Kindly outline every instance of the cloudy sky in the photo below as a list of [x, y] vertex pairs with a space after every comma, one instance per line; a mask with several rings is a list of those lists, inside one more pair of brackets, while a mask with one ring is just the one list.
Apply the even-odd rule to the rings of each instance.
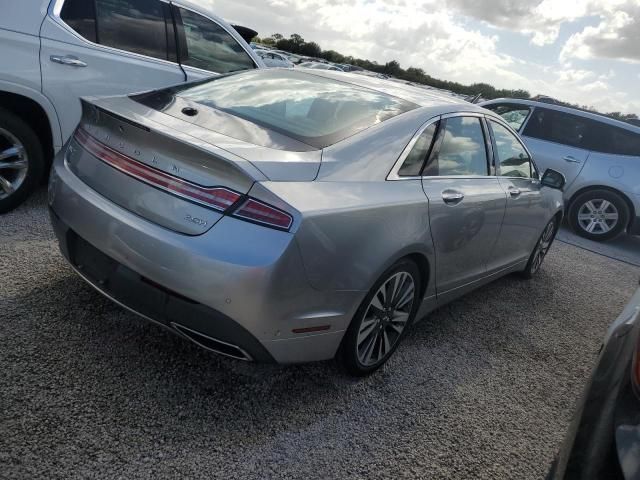
[[575, 103], [592, 105], [601, 110], [640, 114], [640, 0], [241, 0], [193, 0], [213, 4], [216, 13], [226, 19], [254, 28], [263, 36], [276, 32], [284, 34], [299, 33], [308, 41], [317, 41], [322, 48], [381, 62], [397, 59], [403, 67], [416, 66], [435, 77], [467, 83], [484, 81], [503, 88], [525, 88], [533, 94], [541, 93]]

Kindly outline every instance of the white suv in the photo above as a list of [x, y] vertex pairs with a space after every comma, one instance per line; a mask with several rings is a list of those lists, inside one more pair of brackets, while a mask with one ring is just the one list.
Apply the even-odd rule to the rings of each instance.
[[640, 235], [640, 128], [636, 126], [584, 111], [541, 102], [513, 99], [499, 99], [486, 102], [480, 105], [501, 115], [521, 136], [542, 171], [550, 168], [563, 173], [567, 181], [564, 194], [568, 222], [577, 234], [598, 241], [610, 240], [625, 232]]
[[239, 70], [265, 67], [264, 63], [232, 27], [211, 13], [210, 8], [185, 1], [143, 0], [31, 0], [19, 2], [3, 2], [0, 18], [0, 57], [4, 60], [0, 66], [0, 213], [8, 211], [20, 204], [43, 179], [54, 155], [71, 135], [81, 116], [80, 96], [116, 95], [157, 88]]

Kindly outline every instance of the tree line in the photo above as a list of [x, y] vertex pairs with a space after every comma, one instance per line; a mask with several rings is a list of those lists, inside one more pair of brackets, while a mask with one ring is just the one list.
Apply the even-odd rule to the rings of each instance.
[[[255, 37], [253, 41], [295, 54], [310, 57], [321, 58], [336, 64], [348, 64], [358, 66], [366, 70], [425, 85], [454, 92], [458, 94], [473, 96], [480, 95], [487, 100], [506, 97], [510, 98], [531, 99], [531, 95], [527, 90], [521, 89], [512, 90], [508, 89], [498, 89], [489, 84], [480, 82], [469, 85], [435, 78], [426, 73], [422, 68], [410, 67], [403, 69], [398, 61], [393, 60], [384, 64], [380, 64], [374, 61], [344, 55], [334, 50], [323, 50], [317, 42], [306, 42], [302, 36], [294, 33], [287, 39], [282, 34], [276, 33], [269, 37], [261, 38]], [[638, 119], [636, 114], [624, 114], [620, 112], [612, 112], [604, 115], [623, 121]], [[593, 106], [583, 106], [557, 101], [559, 104], [600, 114]]]

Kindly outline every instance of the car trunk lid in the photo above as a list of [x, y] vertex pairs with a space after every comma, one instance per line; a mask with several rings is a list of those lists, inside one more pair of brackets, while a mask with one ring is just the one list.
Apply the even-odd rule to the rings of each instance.
[[117, 204], [147, 220], [178, 232], [190, 235], [199, 235], [211, 228], [229, 207], [242, 199], [256, 181], [267, 180], [266, 176], [248, 161], [224, 149], [163, 125], [145, 120], [143, 114], [136, 118], [100, 102], [83, 102], [83, 116], [79, 127], [69, 145], [65, 160], [70, 169], [90, 187]]

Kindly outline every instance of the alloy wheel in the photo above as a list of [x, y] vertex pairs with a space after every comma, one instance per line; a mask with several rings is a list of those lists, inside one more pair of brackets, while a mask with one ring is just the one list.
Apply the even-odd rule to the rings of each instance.
[[556, 227], [555, 220], [551, 220], [546, 227], [542, 234], [536, 247], [536, 251], [535, 251], [531, 266], [531, 272], [534, 273], [539, 269], [550, 248], [554, 238]]
[[24, 182], [28, 171], [28, 156], [24, 146], [21, 141], [10, 132], [4, 129], [0, 128], [0, 200], [8, 197], [14, 193]]
[[580, 208], [578, 212], [578, 223], [583, 230], [594, 235], [605, 234], [611, 231], [617, 226], [619, 219], [619, 212], [615, 205], [610, 201], [603, 199], [593, 199], [584, 203]]
[[412, 276], [407, 272], [401, 271], [393, 275], [383, 283], [373, 297], [366, 311], [358, 332], [356, 344], [358, 361], [364, 366], [369, 367], [375, 365], [383, 360], [392, 352], [408, 323], [415, 296], [415, 282]]

